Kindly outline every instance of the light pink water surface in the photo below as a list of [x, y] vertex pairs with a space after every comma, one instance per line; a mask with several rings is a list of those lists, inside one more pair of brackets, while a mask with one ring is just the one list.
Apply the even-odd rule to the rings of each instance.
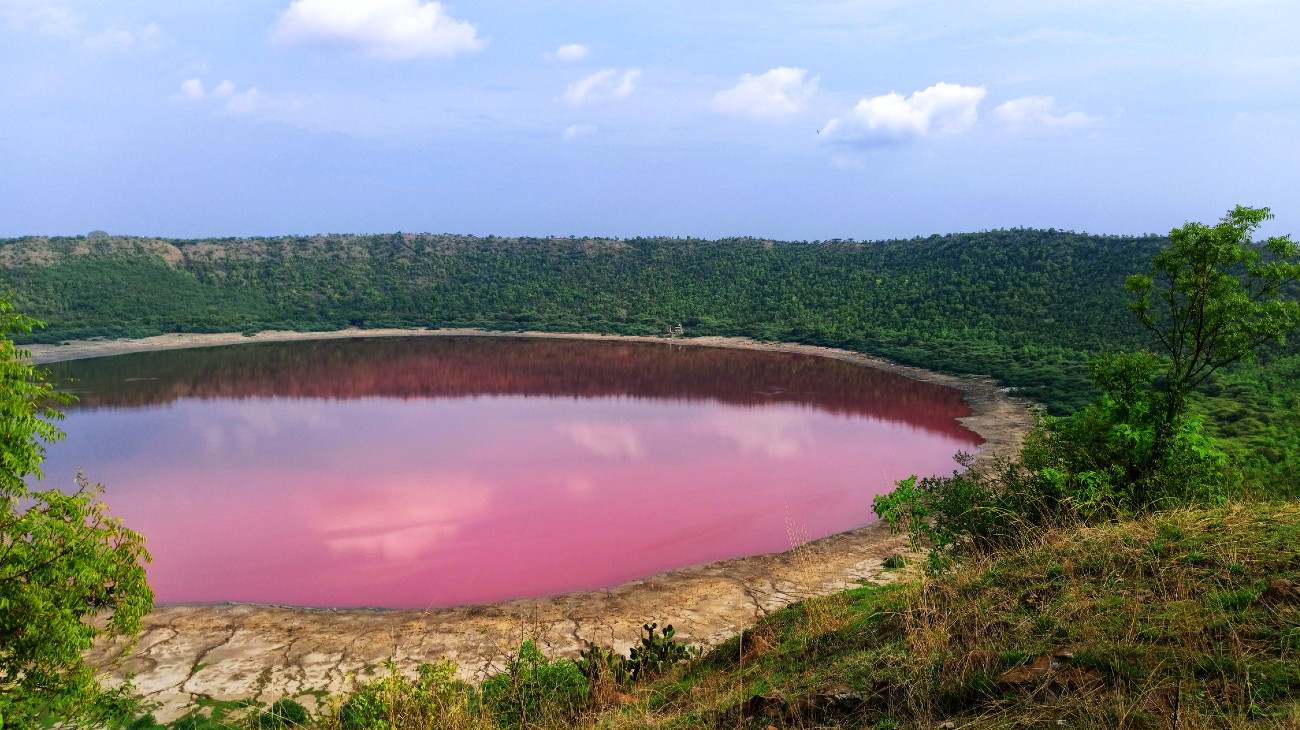
[[[824, 375], [852, 394], [839, 398], [813, 387], [826, 364], [762, 352], [655, 364], [668, 354], [661, 347], [634, 348], [632, 359], [591, 354], [604, 344], [580, 343], [529, 352], [474, 350], [479, 345], [393, 351], [360, 342], [283, 345], [276, 352], [249, 346], [89, 361], [60, 368], [82, 386], [83, 402], [62, 424], [69, 437], [51, 450], [47, 482], [66, 483], [78, 467], [106, 486], [113, 512], [147, 537], [155, 560], [148, 573], [160, 603], [246, 601], [321, 607], [373, 606], [415, 608], [477, 603], [606, 587], [696, 563], [789, 549], [791, 530], [813, 539], [867, 524], [872, 498], [906, 475], [949, 472], [956, 450], [975, 451], [980, 440], [953, 420], [969, 412], [952, 391], [837, 362]], [[502, 377], [563, 361], [581, 383], [610, 382], [612, 392], [583, 396], [557, 386], [501, 386]], [[405, 382], [472, 380], [459, 395], [402, 395], [375, 384], [357, 389], [358, 374], [380, 369], [404, 373]], [[685, 384], [679, 397], [657, 375], [645, 386], [645, 369], [658, 367], [670, 382], [726, 382], [716, 400]], [[314, 397], [279, 395], [289, 383], [319, 387]], [[428, 376], [429, 362], [452, 366], [451, 375]], [[628, 393], [618, 394], [619, 372], [627, 373]]]

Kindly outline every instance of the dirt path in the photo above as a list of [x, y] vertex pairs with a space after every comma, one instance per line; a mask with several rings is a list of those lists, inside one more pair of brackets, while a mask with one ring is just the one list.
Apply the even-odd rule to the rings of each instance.
[[[767, 613], [802, 598], [836, 592], [861, 580], [888, 581], [893, 577], [882, 568], [884, 558], [903, 549], [903, 539], [890, 535], [886, 526], [877, 523], [812, 542], [783, 553], [735, 559], [673, 571], [606, 590], [480, 606], [421, 611], [321, 610], [242, 604], [161, 606], [147, 617], [135, 651], [124, 656], [116, 646], [99, 646], [88, 658], [117, 680], [133, 675], [136, 688], [158, 706], [154, 713], [163, 722], [182, 715], [200, 698], [228, 701], [252, 698], [268, 703], [282, 697], [295, 697], [312, 708], [320, 695], [341, 693], [392, 656], [404, 669], [445, 656], [456, 661], [465, 679], [479, 681], [492, 672], [524, 638], [538, 637], [553, 655], [574, 656], [589, 640], [626, 650], [635, 641], [642, 622], [673, 623], [682, 639], [710, 645], [735, 635]], [[675, 338], [674, 344], [816, 354], [960, 389], [975, 413], [961, 421], [986, 440], [979, 461], [1012, 453], [1033, 423], [1025, 403], [1011, 399], [990, 379], [946, 376], [832, 348], [759, 342], [740, 338]], [[177, 334], [134, 340], [102, 340], [31, 346], [33, 360], [40, 363], [157, 350], [263, 342], [360, 337], [445, 336], [543, 337], [663, 342], [665, 338], [543, 333], [506, 333], [471, 330], [346, 330], [320, 333], [267, 332], [251, 337], [235, 334]]]

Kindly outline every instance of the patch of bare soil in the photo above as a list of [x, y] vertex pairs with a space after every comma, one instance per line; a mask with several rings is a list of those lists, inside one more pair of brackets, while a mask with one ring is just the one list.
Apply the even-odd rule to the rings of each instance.
[[[479, 681], [500, 667], [506, 653], [528, 638], [538, 638], [553, 655], [572, 656], [590, 640], [627, 651], [644, 622], [672, 623], [681, 638], [709, 646], [736, 635], [767, 613], [804, 598], [837, 592], [860, 581], [886, 582], [896, 577], [883, 568], [883, 559], [906, 549], [903, 537], [889, 535], [888, 526], [878, 523], [801, 545], [783, 553], [740, 558], [672, 571], [610, 589], [489, 605], [418, 611], [374, 610], [321, 610], [242, 604], [161, 606], [147, 617], [139, 641], [129, 654], [116, 645], [103, 645], [90, 652], [89, 660], [118, 682], [133, 675], [136, 688], [159, 707], [155, 713], [163, 722], [182, 715], [201, 697], [222, 700], [256, 699], [265, 702], [291, 696], [312, 707], [320, 695], [342, 693], [393, 657], [404, 669], [445, 656], [455, 660], [464, 679]], [[831, 357], [961, 389], [974, 413], [961, 421], [986, 440], [978, 461], [1012, 454], [1033, 422], [1026, 403], [1009, 398], [991, 379], [953, 377], [898, 365], [843, 350], [731, 338], [674, 338], [672, 344], [792, 352]], [[177, 334], [136, 340], [88, 341], [30, 347], [34, 361], [41, 363], [152, 350], [326, 338], [417, 336], [550, 337], [664, 342], [665, 338], [539, 333], [505, 333], [470, 330], [344, 330], [319, 333], [265, 332], [249, 338], [239, 334]]]

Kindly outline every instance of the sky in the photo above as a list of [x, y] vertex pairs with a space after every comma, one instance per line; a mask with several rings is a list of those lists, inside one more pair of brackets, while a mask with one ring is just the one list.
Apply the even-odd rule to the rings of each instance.
[[1277, 216], [1264, 233], [1300, 232], [1300, 4], [1293, 0], [829, 0], [598, 1], [260, 0], [0, 0], [0, 236], [109, 233], [174, 237], [410, 232], [547, 236], [751, 236], [792, 240], [874, 239], [1025, 226], [1115, 234], [1162, 233], [1188, 220], [1214, 221], [1235, 204], [1270, 206]]

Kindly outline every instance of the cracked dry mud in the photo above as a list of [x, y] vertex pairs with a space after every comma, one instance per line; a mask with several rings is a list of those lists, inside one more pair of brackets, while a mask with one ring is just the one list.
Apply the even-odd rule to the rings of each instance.
[[[672, 623], [681, 639], [710, 646], [735, 635], [769, 612], [804, 598], [837, 592], [860, 581], [886, 582], [894, 576], [883, 569], [883, 559], [904, 549], [904, 540], [878, 523], [808, 543], [788, 552], [717, 562], [665, 573], [610, 589], [488, 605], [417, 611], [381, 610], [322, 610], [243, 604], [161, 606], [144, 619], [144, 630], [129, 653], [119, 644], [103, 643], [87, 654], [89, 661], [116, 682], [132, 676], [136, 689], [152, 704], [158, 720], [169, 721], [192, 709], [199, 698], [229, 701], [251, 698], [264, 703], [291, 696], [314, 710], [320, 696], [343, 693], [393, 658], [404, 671], [445, 656], [457, 662], [462, 678], [479, 682], [501, 666], [506, 654], [526, 638], [537, 638], [552, 655], [573, 657], [589, 640], [625, 651], [636, 641], [643, 622]], [[674, 344], [759, 349], [826, 356], [959, 388], [974, 412], [962, 422], [986, 439], [978, 461], [1012, 454], [1033, 422], [1025, 403], [1013, 400], [989, 378], [953, 378], [840, 350], [713, 337], [674, 340]], [[616, 339], [611, 336], [495, 333], [461, 330], [418, 331], [345, 331], [333, 333], [265, 333], [250, 338], [239, 335], [170, 335], [134, 341], [100, 341], [31, 347], [34, 361], [41, 362], [151, 350], [264, 341], [366, 336], [555, 336], [579, 339]], [[659, 342], [662, 338], [624, 338]]]

